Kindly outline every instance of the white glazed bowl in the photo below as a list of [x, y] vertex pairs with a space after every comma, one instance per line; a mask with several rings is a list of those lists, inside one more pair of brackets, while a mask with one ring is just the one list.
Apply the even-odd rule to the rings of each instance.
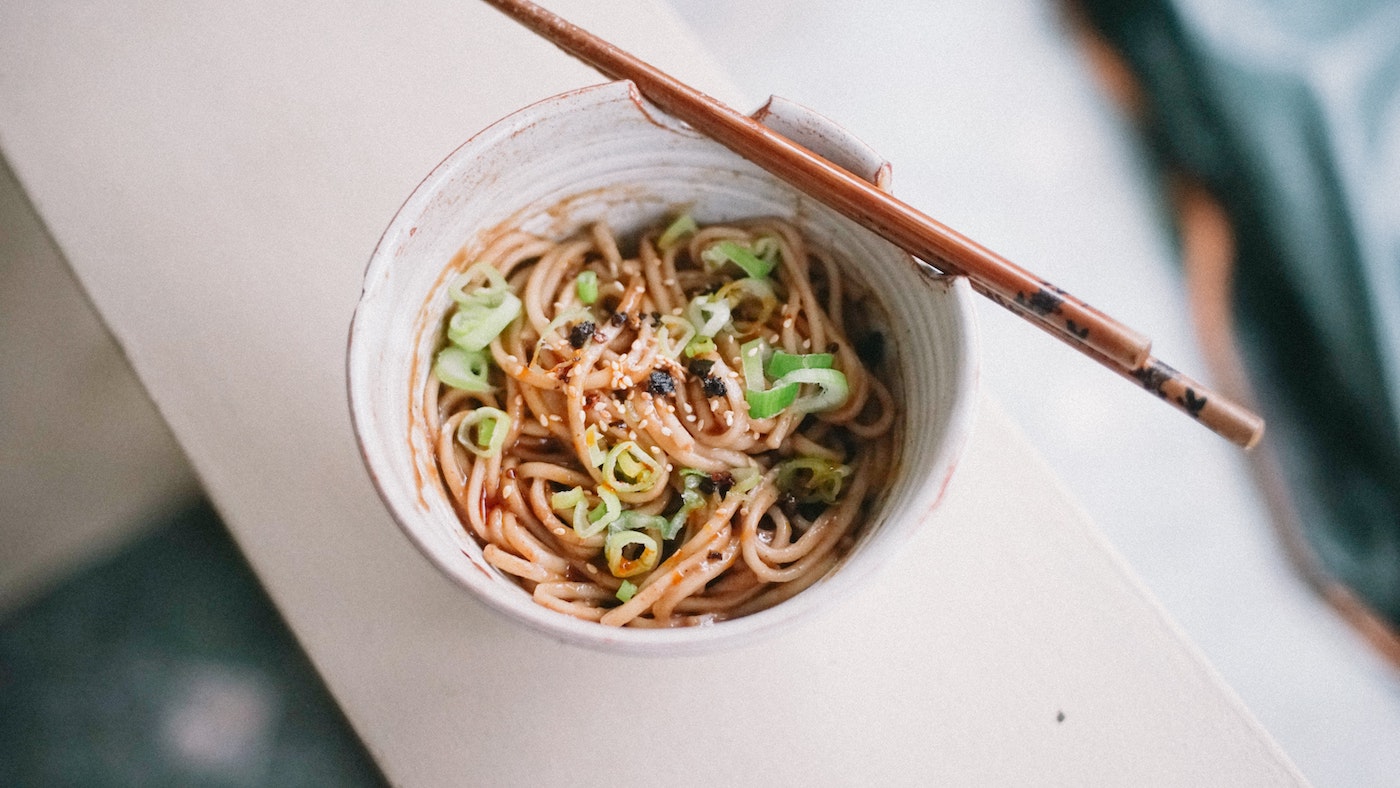
[[[631, 82], [615, 82], [559, 95], [520, 110], [489, 127], [457, 149], [420, 184], [394, 218], [371, 257], [351, 331], [348, 358], [349, 401], [357, 438], [374, 483], [401, 529], [436, 566], [490, 607], [566, 642], [630, 653], [681, 654], [735, 644], [783, 626], [842, 597], [901, 546], [937, 504], [963, 449], [975, 413], [978, 355], [972, 296], [966, 280], [940, 276], [889, 244], [643, 102]], [[658, 223], [683, 205], [702, 223], [759, 216], [780, 216], [796, 223], [814, 243], [828, 250], [881, 298], [891, 329], [888, 343], [898, 375], [891, 389], [905, 408], [898, 465], [891, 470], [890, 487], [844, 560], [826, 577], [795, 597], [763, 612], [709, 626], [671, 629], [618, 629], [572, 618], [537, 605], [524, 589], [489, 565], [453, 510], [435, 467], [422, 396], [448, 300], [444, 286], [451, 262], [467, 260], [501, 229], [515, 227], [558, 238], [602, 217], [621, 235]], [[869, 148], [826, 118], [775, 97], [753, 117], [852, 172], [887, 188], [890, 167]]]

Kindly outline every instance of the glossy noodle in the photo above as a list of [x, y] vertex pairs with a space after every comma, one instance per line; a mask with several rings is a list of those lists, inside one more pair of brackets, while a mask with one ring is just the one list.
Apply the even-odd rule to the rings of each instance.
[[821, 579], [851, 547], [895, 465], [899, 410], [882, 376], [884, 339], [874, 298], [839, 273], [835, 260], [808, 246], [794, 226], [776, 219], [700, 227], [684, 215], [623, 245], [603, 223], [558, 243], [518, 232], [495, 239], [450, 286], [453, 300], [427, 392], [441, 478], [466, 529], [482, 544], [485, 559], [553, 611], [613, 626], [656, 627], [697, 625], [742, 616], [779, 603]]

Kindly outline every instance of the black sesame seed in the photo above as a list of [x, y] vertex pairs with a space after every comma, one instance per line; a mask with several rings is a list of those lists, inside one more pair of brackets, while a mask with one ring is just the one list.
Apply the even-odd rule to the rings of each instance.
[[627, 322], [628, 318], [627, 314], [622, 312], [616, 312], [611, 316], [610, 321], [613, 326], [620, 326]]
[[727, 392], [727, 386], [723, 380], [712, 375], [705, 375], [702, 379], [702, 388], [705, 395], [710, 398], [726, 396]]
[[663, 370], [653, 370], [650, 375], [647, 390], [654, 395], [665, 395], [674, 393], [675, 383], [673, 377], [667, 372]]
[[574, 349], [580, 349], [594, 334], [596, 327], [592, 321], [582, 321], [574, 326], [570, 332], [569, 337], [569, 342]]

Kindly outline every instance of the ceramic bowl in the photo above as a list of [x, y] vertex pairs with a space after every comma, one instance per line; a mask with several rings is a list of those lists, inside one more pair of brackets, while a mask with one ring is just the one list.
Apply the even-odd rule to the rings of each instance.
[[[964, 448], [974, 415], [978, 369], [977, 333], [971, 292], [965, 280], [938, 275], [896, 248], [645, 103], [630, 82], [615, 82], [559, 95], [522, 109], [489, 127], [458, 148], [419, 185], [390, 223], [369, 262], [348, 345], [348, 388], [353, 423], [365, 462], [386, 506], [403, 531], [433, 564], [482, 602], [517, 621], [570, 643], [630, 653], [681, 654], [741, 643], [783, 627], [841, 599], [898, 549], [936, 506]], [[890, 472], [890, 486], [850, 552], [827, 576], [788, 601], [756, 614], [706, 626], [669, 629], [614, 628], [565, 616], [535, 604], [527, 592], [484, 560], [481, 548], [458, 521], [436, 469], [422, 395], [449, 302], [444, 286], [453, 261], [469, 260], [494, 234], [511, 227], [558, 238], [603, 217], [621, 235], [660, 222], [684, 206], [702, 223], [761, 216], [780, 216], [798, 224], [812, 242], [833, 252], [851, 276], [864, 281], [881, 299], [888, 322], [894, 377], [892, 391], [905, 407], [897, 466]], [[891, 168], [868, 147], [826, 118], [791, 102], [773, 97], [754, 118], [863, 178], [887, 189]]]

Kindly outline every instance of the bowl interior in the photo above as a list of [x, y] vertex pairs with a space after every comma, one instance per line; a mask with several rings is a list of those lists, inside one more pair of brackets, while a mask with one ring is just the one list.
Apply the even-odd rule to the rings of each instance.
[[[719, 146], [647, 109], [628, 83], [614, 83], [554, 97], [504, 119], [460, 147], [419, 186], [393, 221], [372, 258], [352, 330], [348, 365], [351, 409], [360, 446], [376, 486], [400, 526], [438, 567], [496, 608], [532, 626], [572, 642], [643, 653], [676, 653], [738, 642], [821, 605], [875, 567], [917, 527], [937, 501], [966, 440], [975, 400], [976, 343], [967, 283], [937, 276], [891, 245]], [[812, 243], [833, 253], [849, 276], [871, 288], [883, 305], [890, 367], [897, 371], [891, 389], [904, 408], [897, 467], [891, 471], [891, 485], [843, 563], [807, 591], [764, 612], [707, 627], [666, 630], [615, 629], [573, 619], [536, 605], [522, 588], [490, 566], [457, 518], [437, 475], [422, 395], [449, 302], [443, 284], [497, 233], [513, 228], [558, 238], [596, 221], [605, 221], [622, 237], [665, 220], [683, 207], [702, 223], [775, 215], [796, 223]], [[813, 149], [849, 167], [872, 165], [870, 152], [824, 118], [784, 102], [776, 109], [790, 136], [807, 128]]]

